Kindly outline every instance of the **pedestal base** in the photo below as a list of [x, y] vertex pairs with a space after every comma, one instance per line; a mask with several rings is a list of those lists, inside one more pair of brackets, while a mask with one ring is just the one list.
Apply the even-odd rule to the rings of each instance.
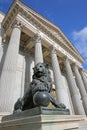
[[[18, 114], [14, 114], [12, 115], [6, 116], [2, 118], [2, 122], [0, 124], [0, 130], [62, 130], [74, 128], [78, 128], [79, 126], [79, 121], [85, 120], [85, 116], [76, 116], [64, 115], [60, 115], [60, 112], [58, 110], [54, 109], [49, 109], [41, 107], [37, 107], [39, 108], [33, 108], [35, 109], [25, 111]], [[67, 110], [66, 114], [68, 112], [69, 115], [69, 111], [67, 109], [66, 112]], [[59, 116], [58, 114], [57, 112], [59, 112]], [[36, 115], [35, 113], [36, 111]], [[39, 112], [39, 116], [38, 114]]]
[[55, 108], [41, 107], [37, 107], [24, 111], [10, 115], [3, 117], [3, 121], [11, 120], [15, 119], [19, 119], [23, 117], [23, 118], [26, 117], [26, 118], [30, 116], [41, 115], [69, 115], [70, 113], [69, 114], [69, 109], [65, 109]]

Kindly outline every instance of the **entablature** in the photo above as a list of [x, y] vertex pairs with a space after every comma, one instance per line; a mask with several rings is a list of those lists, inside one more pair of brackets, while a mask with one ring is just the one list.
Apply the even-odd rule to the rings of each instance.
[[44, 20], [39, 20], [42, 18], [38, 16], [40, 19], [39, 19], [36, 17], [35, 16], [30, 10], [31, 10], [22, 3], [20, 1], [16, 0], [13, 5], [10, 9], [2, 23], [2, 25], [5, 30], [5, 31], [9, 32], [8, 30], [12, 31], [11, 30], [11, 27], [14, 21], [17, 20], [21, 21], [21, 23], [22, 23], [24, 27], [22, 28], [25, 30], [30, 29], [32, 33], [30, 33], [31, 37], [36, 33], [38, 33], [38, 31], [44, 40], [46, 37], [46, 41], [48, 41], [60, 51], [65, 55], [66, 54], [69, 58], [75, 60], [73, 61], [78, 61], [80, 65], [80, 62], [83, 62], [83, 58], [81, 57], [79, 53], [77, 53], [75, 49], [71, 49], [74, 47], [70, 45], [71, 46], [67, 46], [70, 44], [67, 45], [65, 41], [66, 40], [62, 33], [57, 28], [56, 31], [57, 32], [53, 31], [60, 37], [56, 37], [50, 29], [50, 27], [51, 25], [46, 22], [48, 21], [43, 22], [45, 23], [41, 22]]

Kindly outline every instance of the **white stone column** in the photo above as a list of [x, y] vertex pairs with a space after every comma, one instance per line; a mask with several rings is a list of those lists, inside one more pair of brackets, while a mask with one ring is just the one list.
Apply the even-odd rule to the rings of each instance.
[[80, 115], [84, 115], [85, 113], [83, 106], [83, 105], [80, 98], [81, 98], [80, 93], [78, 89], [74, 78], [70, 64], [68, 59], [66, 57], [64, 60], [64, 64], [66, 69], [67, 79], [69, 84], [69, 88], [71, 96], [71, 98], [72, 100], [75, 113], [75, 114]]
[[35, 45], [35, 65], [38, 63], [43, 63], [43, 59], [42, 48], [41, 39], [40, 35], [36, 34], [33, 39], [34, 39]]
[[66, 105], [64, 102], [64, 99], [66, 95], [65, 96], [64, 90], [62, 78], [61, 72], [58, 60], [55, 49], [53, 48], [52, 48], [51, 53], [52, 65], [54, 78], [56, 93], [56, 97], [58, 102], [60, 103], [64, 103]]
[[83, 70], [81, 70], [80, 73], [82, 77], [83, 81], [86, 91], [87, 93], [87, 79], [85, 75]]
[[32, 82], [33, 70], [32, 68], [34, 68], [34, 60], [32, 55], [30, 54], [26, 54], [25, 57], [25, 79], [24, 77], [25, 81], [24, 88], [24, 92], [25, 94], [28, 88], [29, 88], [29, 84]]
[[9, 43], [8, 48], [7, 50], [5, 59], [4, 64], [3, 66], [1, 75], [0, 80], [0, 112], [12, 112], [12, 111], [14, 104], [15, 96], [17, 95], [14, 95], [14, 90], [15, 90], [17, 86], [15, 86], [16, 73], [17, 65], [18, 56], [19, 48], [20, 41], [21, 29], [19, 23], [18, 23], [14, 25], [13, 29]]
[[2, 39], [2, 33], [1, 22], [0, 24], [0, 45], [1, 47]]
[[83, 104], [86, 114], [87, 114], [87, 95], [83, 82], [80, 74], [78, 69], [77, 65], [74, 65], [73, 68], [75, 74], [76, 82], [80, 91], [81, 96]]

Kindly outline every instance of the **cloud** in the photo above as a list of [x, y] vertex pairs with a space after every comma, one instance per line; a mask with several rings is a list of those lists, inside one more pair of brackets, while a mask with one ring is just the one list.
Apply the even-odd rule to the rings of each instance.
[[[82, 29], [81, 30], [72, 32], [72, 37], [73, 43], [80, 53], [85, 59], [85, 63], [87, 66], [87, 26]], [[87, 67], [86, 66], [86, 68], [87, 68]]]

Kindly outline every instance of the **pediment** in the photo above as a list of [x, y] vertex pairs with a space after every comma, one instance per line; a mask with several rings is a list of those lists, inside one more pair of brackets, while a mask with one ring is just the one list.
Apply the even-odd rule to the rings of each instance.
[[75, 57], [76, 56], [82, 63], [83, 61], [83, 59], [81, 55], [80, 54], [72, 44], [63, 33], [60, 29], [49, 21], [33, 10], [27, 6], [23, 3], [18, 0], [15, 0], [15, 1], [9, 10], [3, 21], [2, 25], [5, 29], [5, 30], [9, 27], [7, 26], [11, 26], [12, 21], [14, 20], [17, 15], [18, 14], [19, 14], [26, 19], [32, 24], [40, 30], [41, 30], [41, 32], [45, 34], [51, 39], [58, 44], [68, 52]]
[[65, 50], [67, 48], [74, 51], [76, 53], [78, 54], [76, 55], [80, 55], [80, 54], [77, 50], [68, 39], [59, 28], [46, 19], [44, 18], [34, 11], [33, 12], [30, 8], [29, 11], [33, 16], [33, 18], [34, 16], [36, 20], [37, 19], [39, 23], [40, 23], [49, 31], [50, 31], [52, 37], [52, 35], [56, 38], [54, 39], [58, 39], [59, 40], [58, 44], [62, 44], [60, 45], [64, 47], [65, 45]]

